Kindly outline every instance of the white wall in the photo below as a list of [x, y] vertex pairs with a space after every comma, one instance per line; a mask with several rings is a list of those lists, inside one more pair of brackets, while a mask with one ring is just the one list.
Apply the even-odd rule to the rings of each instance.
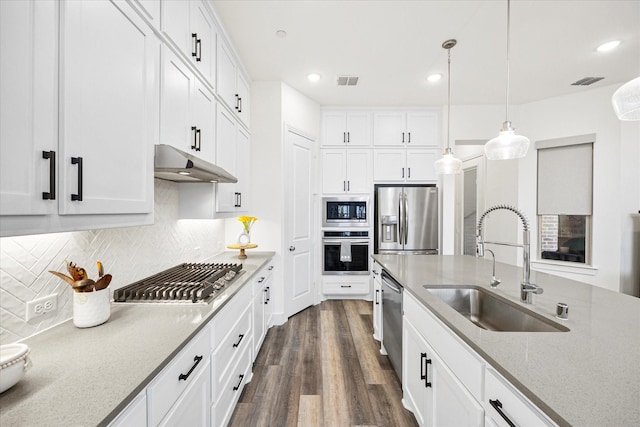
[[[640, 142], [637, 129], [640, 123], [630, 124], [623, 135], [622, 131], [623, 125], [614, 114], [611, 104], [611, 96], [618, 85], [584, 90], [572, 95], [558, 97], [523, 105], [520, 109], [522, 132], [532, 140], [532, 146], [526, 158], [520, 161], [519, 180], [519, 204], [532, 219], [536, 217], [536, 181], [537, 155], [534, 141], [596, 133], [596, 141], [594, 145], [593, 186], [592, 263], [596, 270], [580, 269], [571, 272], [553, 271], [559, 275], [616, 291], [620, 291], [620, 277], [629, 273], [621, 270], [621, 266], [630, 269], [629, 253], [622, 253], [623, 243], [622, 234], [631, 233], [632, 224], [623, 223], [623, 217], [628, 217], [633, 204], [638, 209], [640, 178], [640, 158], [636, 146]], [[538, 248], [537, 226], [532, 236], [532, 245]], [[628, 203], [629, 197], [636, 202]]]

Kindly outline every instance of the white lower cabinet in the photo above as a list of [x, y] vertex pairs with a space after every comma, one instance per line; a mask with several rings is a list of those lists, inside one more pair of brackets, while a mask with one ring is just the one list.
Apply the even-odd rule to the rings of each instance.
[[483, 426], [484, 412], [481, 405], [447, 367], [434, 350], [411, 322], [405, 317], [403, 324], [403, 388], [405, 405], [413, 411], [419, 424], [423, 426]]
[[107, 426], [112, 427], [132, 427], [147, 426], [147, 406], [146, 391], [143, 391]]
[[528, 399], [515, 389], [500, 375], [491, 368], [487, 368], [485, 378], [484, 406], [486, 410], [487, 417], [490, 421], [489, 426], [508, 427], [514, 425], [518, 426], [523, 425], [552, 426], [556, 425], [535, 407]]
[[369, 276], [337, 275], [333, 276], [330, 275], [326, 276], [322, 276], [322, 291], [325, 296], [334, 296], [341, 298], [352, 295], [356, 295], [361, 296], [370, 294], [370, 281]]
[[382, 287], [381, 276], [380, 276], [382, 269], [379, 264], [374, 262], [372, 269], [373, 293], [373, 338], [379, 341], [382, 341]]
[[199, 373], [195, 376], [192, 382], [160, 424], [160, 426], [165, 427], [200, 426], [207, 426], [211, 425], [210, 401], [210, 363], [208, 359], [206, 363], [202, 368]]
[[253, 313], [253, 359], [255, 360], [263, 342], [270, 324], [272, 309], [271, 294], [273, 271], [274, 265], [269, 265], [261, 269], [257, 274], [254, 280]]
[[[201, 419], [209, 419], [209, 405], [201, 406], [200, 401], [210, 402], [209, 394], [211, 377], [209, 364], [210, 356], [210, 336], [209, 327], [205, 327], [162, 371], [147, 388], [148, 426], [169, 425], [180, 425], [180, 416], [191, 410], [200, 410], [201, 413], [189, 415]], [[182, 425], [198, 425], [198, 423]], [[188, 394], [189, 398], [185, 398]]]

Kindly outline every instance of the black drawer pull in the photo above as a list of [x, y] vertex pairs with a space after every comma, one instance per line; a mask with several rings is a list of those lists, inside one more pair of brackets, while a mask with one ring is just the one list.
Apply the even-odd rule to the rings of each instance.
[[237, 385], [233, 387], [233, 391], [237, 391], [242, 383], [244, 376], [244, 374], [240, 374], [239, 377], [239, 381]]
[[71, 194], [71, 201], [83, 201], [83, 157], [71, 157], [71, 164], [78, 165], [78, 194]]
[[196, 126], [191, 126], [191, 130], [193, 134], [193, 139], [191, 147], [191, 149], [196, 150], [197, 146], [197, 141]]
[[375, 304], [378, 305], [379, 305], [379, 298], [378, 300], [379, 291], [380, 290], [376, 289], [375, 300]]
[[411, 143], [411, 134], [412, 133], [408, 132], [408, 143]]
[[191, 368], [186, 374], [182, 374], [182, 372], [179, 376], [179, 382], [180, 380], [184, 380], [186, 381], [191, 374], [203, 358], [203, 356], [195, 356], [194, 358], [194, 362], [195, 362]]
[[237, 342], [233, 344], [233, 347], [236, 348], [239, 346], [244, 337], [244, 334], [239, 334], [239, 338]]
[[[428, 381], [428, 367], [427, 365], [431, 364], [431, 359], [427, 359], [427, 354], [425, 353], [421, 353], [420, 361], [421, 369], [421, 380], [425, 380], [425, 387], [427, 388], [432, 386], [431, 382]], [[422, 361], [426, 359], [426, 361], [423, 365]], [[423, 369], [424, 366], [424, 371]]]
[[274, 266], [272, 265], [268, 267], [269, 272], [270, 271], [273, 270]]
[[516, 427], [516, 426], [507, 416], [502, 410], [502, 405], [500, 401], [498, 399], [494, 400], [489, 399], [490, 404], [500, 415], [510, 427]]
[[197, 144], [196, 145], [195, 151], [201, 151], [201, 129], [196, 128], [196, 132], [195, 130]]
[[41, 197], [45, 200], [55, 200], [56, 196], [55, 191], [55, 180], [56, 172], [55, 174], [56, 164], [56, 155], [55, 151], [42, 151], [42, 159], [48, 159], [50, 163], [49, 176], [49, 192], [43, 192]]
[[260, 284], [265, 280], [265, 277], [261, 277], [258, 281], [259, 285]]
[[341, 285], [341, 288], [351, 288], [351, 285]]
[[267, 304], [270, 300], [270, 293], [271, 295], [270, 287], [266, 287], [266, 289], [265, 289], [267, 292]]
[[242, 98], [240, 97], [238, 97], [238, 113], [241, 113], [242, 111]]
[[263, 299], [265, 305], [268, 304], [269, 299], [268, 298], [268, 292], [269, 292], [268, 288], [266, 288], [262, 291], [264, 292]]

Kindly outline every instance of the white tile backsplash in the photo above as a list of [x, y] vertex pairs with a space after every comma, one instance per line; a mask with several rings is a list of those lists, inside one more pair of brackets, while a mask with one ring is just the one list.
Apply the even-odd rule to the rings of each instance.
[[[7, 344], [27, 337], [72, 317], [72, 290], [65, 282], [50, 274], [48, 270], [66, 271], [65, 260], [72, 261], [86, 269], [91, 278], [97, 276], [96, 261], [102, 261], [106, 273], [113, 274], [113, 279], [110, 288], [115, 289], [183, 262], [198, 262], [203, 261], [225, 250], [225, 220], [178, 220], [178, 186], [174, 183], [155, 179], [155, 191], [154, 224], [147, 226], [84, 231], [0, 238], [0, 344]], [[58, 294], [56, 312], [25, 322], [25, 303], [50, 294]]]

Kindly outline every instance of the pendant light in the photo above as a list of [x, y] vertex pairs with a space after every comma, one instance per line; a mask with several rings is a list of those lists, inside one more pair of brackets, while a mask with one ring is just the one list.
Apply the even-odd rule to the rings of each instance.
[[435, 162], [436, 173], [441, 174], [457, 174], [461, 172], [462, 168], [462, 164], [461, 160], [454, 157], [449, 144], [450, 136], [450, 110], [451, 102], [450, 98], [451, 86], [451, 74], [450, 70], [451, 66], [451, 50], [457, 43], [456, 39], [451, 39], [445, 41], [442, 45], [443, 48], [447, 49], [448, 53], [448, 103], [447, 126], [447, 147], [444, 152], [442, 158]]
[[514, 128], [512, 128], [511, 123], [508, 118], [509, 96], [509, 83], [510, 79], [509, 70], [510, 27], [510, 0], [507, 0], [507, 75], [506, 98], [506, 110], [505, 121], [501, 129], [498, 137], [492, 139], [486, 143], [484, 148], [486, 156], [490, 160], [513, 159], [524, 157], [526, 155], [530, 142], [527, 137], [515, 134]]
[[612, 102], [614, 110], [620, 120], [627, 121], [635, 121], [640, 120], [640, 77], [637, 77], [618, 88], [612, 97]]

